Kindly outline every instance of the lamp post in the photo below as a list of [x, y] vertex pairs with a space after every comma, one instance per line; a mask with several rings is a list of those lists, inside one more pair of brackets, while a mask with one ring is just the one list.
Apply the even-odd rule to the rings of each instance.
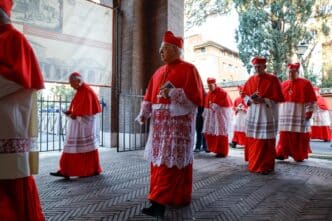
[[298, 57], [302, 68], [303, 75], [304, 77], [304, 72], [303, 59], [304, 61], [303, 57], [305, 53], [307, 50], [308, 46], [305, 42], [301, 42], [297, 47], [297, 51], [296, 53]]

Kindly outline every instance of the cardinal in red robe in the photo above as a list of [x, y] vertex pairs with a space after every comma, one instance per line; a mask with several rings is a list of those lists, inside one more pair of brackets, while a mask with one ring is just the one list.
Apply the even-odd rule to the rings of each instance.
[[216, 153], [216, 157], [227, 157], [229, 152], [228, 143], [228, 134], [230, 131], [232, 124], [232, 102], [228, 94], [225, 90], [220, 87], [216, 85], [216, 78], [208, 78], [207, 82], [209, 89], [209, 91], [205, 99], [205, 102], [203, 115], [204, 121], [203, 132], [205, 136], [206, 142], [210, 152]]
[[10, 21], [11, 12], [13, 0], [1, 0], [0, 3], [0, 117], [1, 121], [0, 134], [0, 220], [7, 221], [41, 221], [45, 220], [41, 207], [37, 188], [32, 173], [29, 162], [29, 155], [32, 154], [31, 150], [38, 135], [37, 110], [37, 97], [36, 92], [44, 87], [43, 77], [37, 60], [31, 46], [28, 42], [24, 35], [14, 28]]
[[150, 190], [148, 197], [152, 206], [143, 209], [142, 213], [152, 216], [163, 216], [167, 205], [178, 207], [187, 205], [191, 202], [192, 196], [193, 151], [195, 128], [195, 118], [197, 106], [203, 106], [203, 86], [198, 72], [195, 66], [182, 60], [180, 56], [183, 45], [183, 39], [174, 35], [171, 31], [167, 31], [164, 35], [160, 51], [161, 58], [165, 64], [158, 69], [153, 75], [149, 82], [141, 107], [141, 111], [137, 119], [140, 123], [144, 123], [150, 117], [150, 127], [148, 140], [145, 149], [145, 156], [151, 165]]
[[331, 141], [332, 137], [330, 125], [331, 125], [331, 121], [330, 117], [329, 108], [328, 104], [325, 98], [320, 95], [320, 90], [318, 87], [314, 87], [316, 93], [317, 99], [316, 105], [314, 107], [314, 111], [312, 116], [312, 120], [310, 136], [311, 139], [319, 139], [324, 141], [327, 142]]
[[248, 108], [246, 124], [246, 129], [247, 143], [246, 148], [248, 152], [248, 171], [259, 173], [266, 175], [274, 171], [275, 159], [275, 150], [276, 138], [278, 127], [278, 103], [283, 102], [284, 100], [280, 83], [276, 76], [270, 74], [265, 71], [266, 67], [266, 59], [261, 57], [256, 57], [251, 61], [255, 68], [256, 74], [250, 77], [245, 84], [243, 90], [242, 95]]
[[[233, 136], [231, 144], [230, 144], [232, 148], [236, 148], [237, 145], [241, 145], [245, 147], [246, 145], [246, 133], [245, 135], [246, 128], [245, 121], [246, 123], [247, 111], [248, 108], [244, 100], [241, 95], [243, 90], [243, 86], [238, 86], [238, 88], [240, 96], [235, 99], [233, 107], [233, 110], [235, 114], [234, 124], [233, 131]], [[244, 151], [245, 158], [245, 161], [248, 161], [248, 156], [246, 148]]]
[[308, 158], [308, 153], [311, 153], [310, 144], [310, 133], [309, 135], [310, 125], [309, 121], [312, 116], [314, 108], [314, 105], [317, 99], [312, 85], [309, 80], [298, 77], [300, 65], [298, 62], [293, 64], [288, 64], [289, 73], [288, 74], [289, 79], [282, 83], [282, 90], [285, 100], [279, 107], [279, 127], [280, 135], [277, 147], [277, 159], [283, 160], [291, 156], [296, 161], [300, 162]]
[[68, 109], [65, 113], [68, 118], [68, 129], [62, 155], [60, 161], [60, 169], [56, 172], [51, 172], [50, 175], [68, 178], [72, 176], [85, 177], [92, 176], [100, 174], [101, 170], [99, 159], [98, 147], [99, 143], [98, 136], [99, 132], [98, 127], [98, 115], [101, 111], [101, 107], [97, 96], [90, 86], [84, 83], [82, 76], [79, 73], [75, 72], [70, 75], [69, 80], [70, 84], [76, 91], [74, 96]]

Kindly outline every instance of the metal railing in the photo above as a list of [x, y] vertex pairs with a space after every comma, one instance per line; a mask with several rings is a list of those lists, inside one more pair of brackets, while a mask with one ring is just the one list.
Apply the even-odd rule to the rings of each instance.
[[138, 93], [133, 93], [132, 91], [128, 94], [122, 94], [119, 96], [120, 100], [119, 129], [119, 133], [117, 137], [117, 152], [124, 152], [144, 149], [148, 135], [148, 128], [149, 122], [144, 123], [146, 124], [141, 125], [136, 122], [135, 119], [138, 115], [140, 110], [140, 106], [144, 96]]
[[[70, 104], [70, 100], [68, 98], [58, 97], [52, 97], [54, 98], [39, 96], [38, 99], [38, 106], [39, 124], [38, 131], [39, 129], [38, 145], [39, 151], [43, 152], [50, 151], [62, 151], [66, 134], [67, 124], [67, 117], [62, 113], [67, 109]], [[102, 112], [100, 116], [100, 146], [104, 145], [104, 108], [104, 102], [102, 98], [100, 102], [102, 108]]]

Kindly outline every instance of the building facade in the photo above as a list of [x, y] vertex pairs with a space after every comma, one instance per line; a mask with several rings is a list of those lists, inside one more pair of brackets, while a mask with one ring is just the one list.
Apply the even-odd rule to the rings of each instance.
[[212, 77], [216, 78], [218, 84], [223, 84], [228, 83], [232, 85], [236, 85], [238, 81], [239, 82], [247, 79], [249, 75], [246, 70], [242, 62], [239, 57], [238, 53], [232, 50], [213, 41], [208, 40], [204, 40], [200, 34], [194, 34], [185, 38], [184, 49], [184, 54], [185, 60], [192, 63], [197, 67], [202, 79], [205, 85], [207, 77]]

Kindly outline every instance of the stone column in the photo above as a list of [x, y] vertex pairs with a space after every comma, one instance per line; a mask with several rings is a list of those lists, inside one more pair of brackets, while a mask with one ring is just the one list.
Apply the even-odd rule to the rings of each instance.
[[112, 96], [112, 146], [120, 146], [119, 142], [118, 135], [124, 133], [134, 135], [138, 129], [138, 124], [133, 122], [138, 113], [140, 100], [129, 95], [135, 94], [139, 95], [143, 95], [147, 86], [149, 79], [156, 69], [162, 65], [159, 54], [159, 50], [163, 35], [166, 30], [171, 30], [176, 35], [183, 36], [184, 0], [141, 0], [137, 1], [131, 0], [120, 0], [118, 9], [114, 11], [114, 18], [115, 26], [113, 42], [116, 46], [113, 54], [114, 60], [113, 59]]

